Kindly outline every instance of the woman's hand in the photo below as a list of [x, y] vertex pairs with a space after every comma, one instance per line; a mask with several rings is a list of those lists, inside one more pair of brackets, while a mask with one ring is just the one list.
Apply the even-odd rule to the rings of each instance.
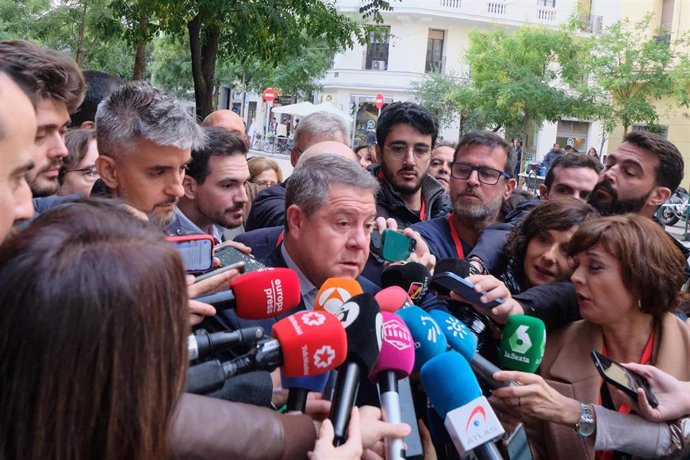
[[[479, 299], [483, 302], [488, 303], [498, 299], [503, 299], [503, 303], [491, 309], [485, 307], [477, 304], [471, 304], [476, 311], [490, 317], [496, 322], [500, 324], [505, 324], [508, 318], [515, 314], [523, 314], [524, 312], [520, 304], [512, 296], [509, 290], [503, 282], [491, 275], [471, 275], [465, 279], [475, 285], [475, 291], [479, 293], [485, 291], [486, 293]], [[460, 297], [455, 294], [451, 294], [451, 297], [461, 301], [468, 301]]]
[[348, 438], [346, 442], [338, 447], [333, 447], [334, 431], [333, 426], [330, 420], [325, 420], [321, 425], [319, 436], [313, 451], [309, 453], [309, 460], [359, 460], [362, 456], [363, 451], [360, 427], [360, 416], [358, 408], [354, 407], [352, 410], [348, 431]]
[[492, 396], [500, 399], [505, 405], [514, 409], [523, 415], [531, 416], [546, 421], [567, 425], [575, 425], [580, 419], [580, 402], [562, 395], [546, 383], [540, 375], [514, 371], [499, 371], [492, 376], [499, 381], [512, 381], [518, 383], [518, 385], [493, 390]]
[[618, 389], [619, 394], [623, 396], [630, 407], [647, 420], [655, 422], [664, 422], [676, 419], [690, 414], [690, 382], [683, 382], [656, 367], [634, 363], [623, 363], [622, 365], [646, 379], [659, 404], [655, 409], [650, 406], [645, 393], [640, 387], [637, 391], [637, 402], [634, 401]]

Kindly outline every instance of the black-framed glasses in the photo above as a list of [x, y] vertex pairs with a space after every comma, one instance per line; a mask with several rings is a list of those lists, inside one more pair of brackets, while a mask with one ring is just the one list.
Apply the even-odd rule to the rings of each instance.
[[405, 144], [396, 144], [389, 146], [384, 146], [383, 149], [389, 151], [391, 155], [394, 159], [399, 160], [405, 157], [411, 149], [415, 158], [421, 161], [428, 161], [430, 157], [431, 153], [431, 148], [427, 146], [414, 146], [410, 147]]
[[91, 166], [89, 167], [77, 169], [72, 169], [65, 172], [75, 172], [80, 173], [84, 176], [94, 180], [99, 178], [98, 172], [96, 167], [95, 166]]
[[466, 180], [470, 177], [473, 171], [477, 171], [479, 182], [489, 185], [496, 185], [501, 177], [510, 178], [509, 174], [497, 169], [485, 166], [475, 166], [466, 162], [459, 161], [451, 163], [451, 176], [457, 179]]

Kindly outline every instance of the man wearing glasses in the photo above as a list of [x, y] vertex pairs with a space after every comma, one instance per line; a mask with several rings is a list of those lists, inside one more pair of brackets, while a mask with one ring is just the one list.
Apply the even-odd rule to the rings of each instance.
[[504, 139], [492, 132], [474, 132], [463, 135], [455, 152], [451, 167], [449, 192], [453, 205], [451, 214], [414, 225], [413, 229], [419, 232], [427, 243], [430, 251], [437, 259], [450, 258], [464, 259], [476, 242], [483, 230], [498, 220], [502, 203], [509, 198], [516, 185], [513, 175], [516, 160], [511, 153], [510, 146]]
[[427, 174], [430, 162], [431, 152], [437, 138], [438, 124], [436, 117], [421, 106], [411, 102], [396, 102], [387, 106], [380, 115], [376, 132], [377, 138], [376, 150], [382, 164], [372, 167], [372, 172], [382, 185], [376, 199], [378, 216], [395, 219], [399, 227], [406, 227], [419, 222], [445, 216], [451, 209], [450, 203], [443, 187], [432, 177]]

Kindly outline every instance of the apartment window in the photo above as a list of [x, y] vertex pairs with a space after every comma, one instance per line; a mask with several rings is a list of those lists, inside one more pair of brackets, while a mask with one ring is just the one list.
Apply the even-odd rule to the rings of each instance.
[[557, 127], [557, 131], [556, 142], [560, 144], [562, 148], [567, 145], [571, 145], [580, 152], [585, 152], [588, 144], [588, 133], [590, 124], [588, 122], [584, 122], [573, 120], [559, 120]]
[[663, 0], [662, 7], [660, 22], [660, 27], [668, 34], [670, 34], [672, 30], [672, 23], [674, 7], [674, 0]]
[[429, 29], [428, 38], [426, 59], [425, 72], [437, 71], [440, 72], [444, 69], [443, 54], [445, 32], [443, 30]]
[[387, 70], [388, 66], [388, 61], [390, 34], [390, 26], [382, 26], [369, 33], [369, 38], [366, 55], [365, 69], [372, 70]]
[[555, 8], [555, 6], [556, 0], [537, 0], [537, 5], [539, 6]]

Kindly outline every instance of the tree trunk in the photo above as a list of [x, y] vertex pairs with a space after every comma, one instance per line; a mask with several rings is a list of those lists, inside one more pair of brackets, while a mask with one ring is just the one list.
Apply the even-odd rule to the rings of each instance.
[[81, 67], [84, 56], [83, 49], [83, 45], [85, 32], [86, 18], [88, 3], [87, 1], [84, 1], [82, 10], [81, 19], [79, 26], [78, 39], [77, 47], [75, 55], [75, 60], [77, 64]]
[[[132, 80], [142, 80], [144, 76], [145, 69], [146, 63], [146, 40], [141, 37], [137, 44]], [[148, 27], [148, 18], [142, 15], [140, 18], [139, 25], [140, 30], [143, 31]]]
[[624, 128], [623, 136], [624, 138], [626, 134], [627, 136], [629, 125], [630, 124], [625, 123], [624, 122], [623, 128]]
[[[218, 47], [219, 37], [219, 32], [217, 28], [204, 27], [203, 22], [203, 18], [199, 13], [187, 24], [190, 38], [190, 46], [192, 65], [192, 72], [194, 83], [195, 92], [196, 112], [197, 117], [200, 121], [213, 111], [213, 84]], [[202, 27], [203, 29], [203, 41], [202, 38]]]

